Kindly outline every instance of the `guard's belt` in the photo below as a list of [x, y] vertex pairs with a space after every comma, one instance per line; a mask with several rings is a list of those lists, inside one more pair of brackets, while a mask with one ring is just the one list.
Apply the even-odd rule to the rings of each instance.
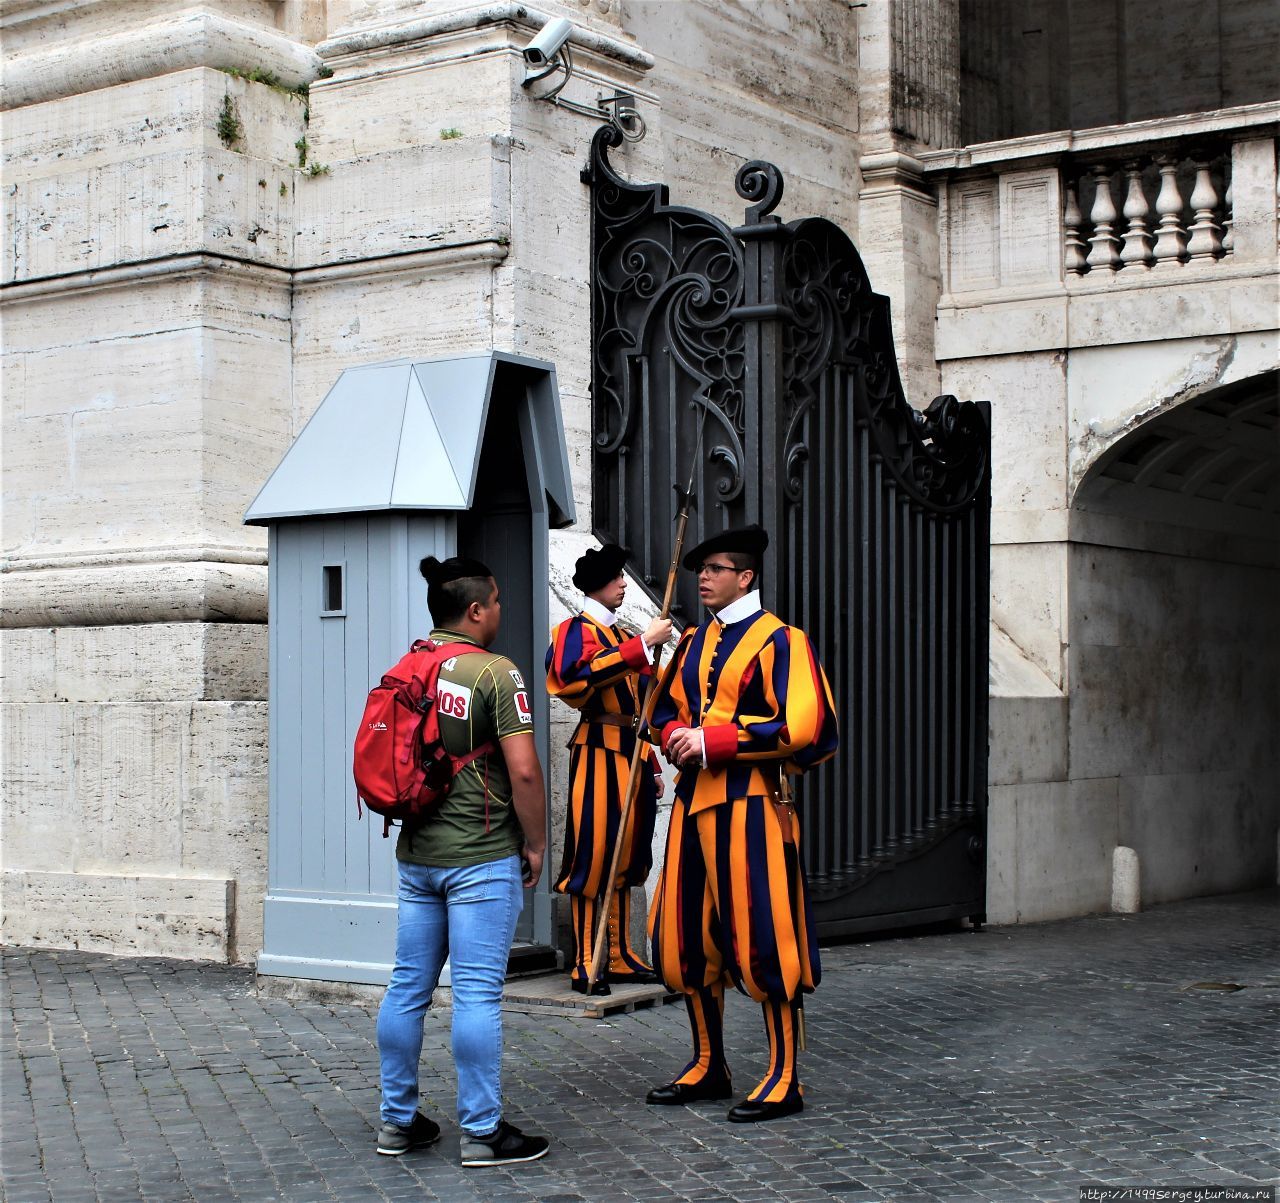
[[[638, 730], [639, 717], [608, 713], [595, 716], [580, 716], [579, 725], [591, 724], [616, 727], [634, 732]], [[572, 747], [576, 737], [578, 728], [576, 726], [565, 747]]]

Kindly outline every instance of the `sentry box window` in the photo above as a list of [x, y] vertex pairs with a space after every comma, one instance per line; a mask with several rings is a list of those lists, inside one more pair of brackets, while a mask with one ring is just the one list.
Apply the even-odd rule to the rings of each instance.
[[321, 616], [345, 616], [344, 577], [344, 564], [327, 564], [322, 566], [322, 591]]

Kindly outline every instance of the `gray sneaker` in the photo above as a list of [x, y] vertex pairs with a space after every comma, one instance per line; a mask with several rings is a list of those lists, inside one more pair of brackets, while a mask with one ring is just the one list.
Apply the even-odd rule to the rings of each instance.
[[381, 1155], [398, 1156], [413, 1150], [431, 1145], [439, 1139], [441, 1132], [439, 1126], [419, 1111], [409, 1127], [404, 1127], [391, 1123], [384, 1123], [378, 1132], [377, 1151]]
[[496, 1166], [537, 1160], [546, 1155], [549, 1149], [549, 1141], [543, 1137], [526, 1135], [511, 1124], [502, 1120], [493, 1134], [483, 1137], [464, 1134], [460, 1143], [461, 1165], [465, 1167]]

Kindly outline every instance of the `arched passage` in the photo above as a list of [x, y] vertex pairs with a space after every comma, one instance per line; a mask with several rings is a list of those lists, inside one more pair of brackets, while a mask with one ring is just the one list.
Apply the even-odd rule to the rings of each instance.
[[1072, 781], [1094, 779], [1102, 798], [1113, 798], [1116, 842], [1139, 851], [1145, 903], [1271, 884], [1276, 880], [1277, 820], [1280, 815], [1280, 453], [1280, 373], [1273, 371], [1203, 393], [1157, 415], [1108, 448], [1089, 469], [1072, 501], [1069, 576], [1069, 770]]

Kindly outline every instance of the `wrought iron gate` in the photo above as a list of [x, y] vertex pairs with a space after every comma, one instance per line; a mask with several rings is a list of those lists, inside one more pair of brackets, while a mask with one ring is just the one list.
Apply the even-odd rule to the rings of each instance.
[[[987, 750], [990, 425], [988, 407], [943, 395], [919, 413], [904, 400], [885, 297], [874, 294], [859, 255], [842, 229], [821, 218], [782, 223], [773, 213], [783, 195], [783, 177], [771, 163], [749, 162], [737, 173], [737, 192], [751, 204], [737, 229], [697, 210], [670, 205], [666, 186], [629, 184], [607, 162], [617, 132], [606, 126], [596, 133], [584, 179], [592, 188], [593, 365], [593, 526], [598, 537], [630, 545], [651, 593], [665, 578], [677, 501], [672, 485], [693, 473], [699, 505], [690, 523], [690, 545], [724, 528], [757, 520], [772, 533], [762, 580], [766, 605], [810, 634], [832, 681], [841, 727], [841, 752], [800, 784], [798, 801], [805, 824], [805, 860], [821, 933], [829, 935], [960, 916], [981, 917], [984, 909]], [[675, 613], [684, 622], [700, 620], [695, 583], [683, 573]], [[701, 465], [691, 465], [702, 421], [706, 424]]]

